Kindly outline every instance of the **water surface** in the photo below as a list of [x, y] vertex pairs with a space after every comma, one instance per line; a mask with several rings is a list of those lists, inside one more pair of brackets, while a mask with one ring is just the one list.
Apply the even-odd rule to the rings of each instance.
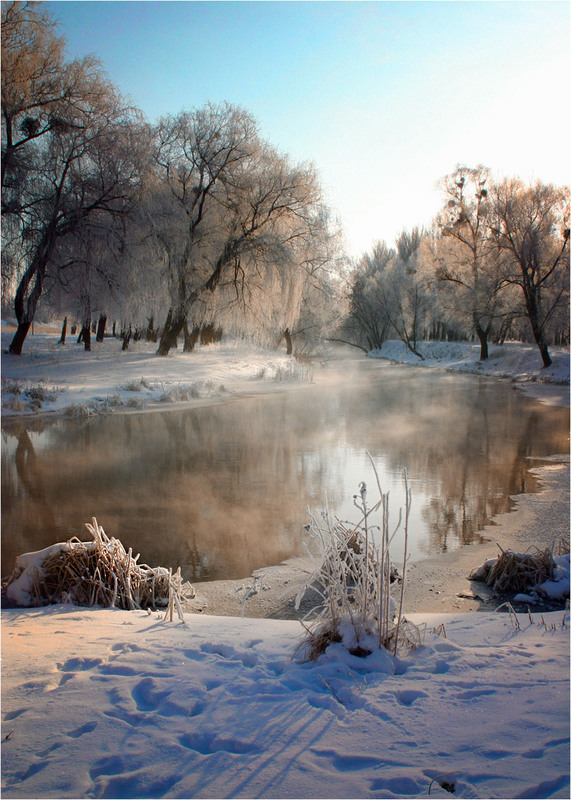
[[[404, 502], [402, 470], [406, 467], [413, 498], [408, 551], [414, 559], [480, 541], [482, 527], [511, 507], [510, 495], [538, 488], [528, 470], [534, 459], [568, 451], [568, 409], [544, 406], [525, 397], [508, 382], [393, 365], [361, 358], [340, 363], [334, 363], [318, 374], [316, 384], [278, 394], [233, 398], [222, 404], [185, 410], [118, 415], [81, 421], [61, 419], [53, 423], [3, 422], [2, 463], [2, 575], [11, 571], [16, 555], [77, 535], [86, 539], [84, 523], [95, 516], [109, 535], [117, 536], [151, 565], [182, 566], [186, 578], [193, 580], [246, 577], [255, 569], [304, 552], [308, 544], [307, 506], [319, 514], [326, 494], [331, 513], [345, 519], [359, 518], [352, 501], [361, 480], [367, 483], [369, 501], [377, 499], [376, 479], [366, 452], [374, 458], [383, 491], [389, 491], [392, 524]], [[398, 562], [403, 540], [396, 535], [392, 555]]]

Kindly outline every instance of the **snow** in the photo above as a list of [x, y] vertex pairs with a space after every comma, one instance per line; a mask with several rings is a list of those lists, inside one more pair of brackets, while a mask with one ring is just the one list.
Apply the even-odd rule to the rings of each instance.
[[55, 606], [31, 611], [3, 611], [3, 696], [2, 787], [3, 797], [216, 797], [409, 797], [448, 796], [441, 783], [454, 786], [456, 797], [569, 797], [569, 612], [517, 616], [517, 626], [508, 614], [413, 615], [413, 622], [425, 626], [424, 645], [397, 658], [381, 650], [364, 659], [349, 654], [340, 644], [333, 645], [316, 663], [301, 663], [294, 657], [303, 631], [296, 621], [189, 616], [185, 624], [162, 622], [159, 614]]
[[294, 361], [283, 352], [272, 352], [238, 342], [220, 343], [197, 348], [192, 354], [176, 350], [166, 357], [156, 356], [157, 344], [141, 341], [131, 343], [128, 350], [123, 352], [121, 340], [109, 338], [100, 343], [93, 341], [91, 353], [70, 338], [64, 346], [58, 344], [59, 333], [41, 332], [27, 338], [21, 357], [6, 353], [13, 333], [2, 332], [2, 413], [3, 417], [35, 413], [58, 412], [76, 416], [117, 411], [135, 411], [160, 406], [179, 407], [183, 404], [224, 401], [235, 392], [268, 391], [311, 379], [311, 369]]
[[553, 599], [557, 599], [565, 596], [569, 597], [570, 587], [570, 553], [558, 556], [555, 556], [554, 560], [556, 565], [554, 571], [553, 578], [535, 586], [535, 593]]
[[569, 404], [569, 390], [570, 374], [569, 347], [550, 347], [549, 351], [553, 362], [550, 367], [544, 369], [538, 348], [534, 345], [515, 342], [507, 342], [502, 345], [489, 345], [489, 359], [483, 362], [479, 360], [480, 350], [479, 344], [452, 342], [420, 342], [418, 349], [424, 358], [423, 361], [408, 349], [402, 341], [389, 340], [385, 342], [380, 350], [373, 350], [369, 355], [374, 358], [384, 358], [395, 362], [430, 368], [435, 367], [451, 371], [457, 371], [509, 379], [514, 381], [529, 394], [541, 397], [543, 402], [562, 404]]
[[[2, 609], [2, 794], [7, 798], [51, 798], [396, 797], [569, 797], [569, 611], [532, 614], [492, 613], [406, 614], [423, 631], [424, 645], [395, 657], [378, 649], [366, 658], [353, 657], [341, 643], [332, 645], [317, 662], [301, 663], [298, 650], [304, 631], [299, 621], [186, 614], [185, 623], [163, 621], [163, 614], [56, 606], [38, 609]], [[157, 359], [154, 346], [135, 342], [125, 354], [112, 339], [86, 353], [72, 342], [59, 347], [56, 332], [30, 336], [21, 358], [2, 354], [3, 417], [26, 413], [35, 407], [22, 392], [42, 384], [50, 389], [35, 410], [63, 413], [67, 409], [126, 411], [134, 394], [150, 408], [178, 387], [190, 403], [226, 400], [234, 392], [275, 391], [279, 378], [307, 380], [308, 375], [291, 371], [287, 356], [229, 342]], [[551, 402], [568, 402], [568, 389], [543, 380], [569, 382], [569, 353], [553, 348], [554, 366], [543, 372], [531, 346], [509, 344], [484, 367], [477, 366], [472, 345], [421, 345], [434, 356], [422, 364], [507, 376], [548, 395]], [[396, 343], [386, 343], [381, 355], [418, 364]], [[140, 384], [139, 392], [124, 387], [134, 381]], [[9, 342], [9, 333], [2, 333], [3, 350]], [[569, 562], [557, 565], [569, 574]], [[20, 393], [8, 390], [18, 381]]]

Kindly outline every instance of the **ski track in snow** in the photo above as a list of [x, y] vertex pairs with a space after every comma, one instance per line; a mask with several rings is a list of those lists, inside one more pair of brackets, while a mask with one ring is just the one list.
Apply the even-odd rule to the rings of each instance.
[[[445, 620], [447, 639], [436, 635], [430, 620], [424, 646], [395, 661], [382, 652], [360, 660], [335, 645], [316, 665], [292, 661], [301, 630], [298, 622], [190, 617], [185, 625], [163, 623], [140, 612], [84, 611], [60, 606], [32, 614], [13, 610], [3, 612], [5, 661], [3, 713], [2, 772], [3, 797], [188, 797], [420, 797], [429, 791], [436, 797], [450, 796], [435, 779], [454, 784], [456, 797], [567, 797], [569, 792], [568, 627], [561, 626], [564, 611], [544, 616], [557, 629], [551, 632], [521, 616], [522, 631], [515, 631], [507, 615], [438, 615], [438, 622]], [[26, 659], [36, 643], [28, 628], [39, 622], [45, 632], [39, 660]]]

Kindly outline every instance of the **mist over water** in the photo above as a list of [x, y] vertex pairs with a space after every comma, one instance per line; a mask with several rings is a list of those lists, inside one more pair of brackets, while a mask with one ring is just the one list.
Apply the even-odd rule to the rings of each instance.
[[[538, 488], [528, 470], [534, 459], [568, 451], [568, 410], [544, 406], [523, 396], [509, 383], [354, 359], [334, 363], [319, 374], [317, 383], [278, 394], [237, 398], [223, 404], [185, 410], [110, 416], [80, 421], [60, 420], [51, 424], [14, 422], [3, 426], [2, 459], [2, 574], [10, 573], [18, 553], [35, 550], [74, 535], [87, 539], [84, 523], [96, 516], [107, 532], [141, 554], [140, 563], [181, 567], [188, 580], [247, 577], [254, 570], [306, 552], [307, 506], [319, 515], [326, 495], [331, 513], [350, 521], [360, 518], [352, 503], [361, 480], [367, 482], [369, 503], [377, 499], [376, 479], [366, 451], [372, 454], [384, 492], [389, 490], [392, 525], [405, 498], [401, 471], [406, 467], [413, 498], [408, 550], [413, 559], [453, 549], [480, 540], [482, 526], [511, 507], [510, 495]], [[398, 533], [392, 551], [397, 563], [403, 551]]]

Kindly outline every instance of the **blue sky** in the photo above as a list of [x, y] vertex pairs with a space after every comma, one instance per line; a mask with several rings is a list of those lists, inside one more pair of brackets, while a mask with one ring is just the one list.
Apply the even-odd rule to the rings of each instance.
[[498, 174], [568, 184], [570, 180], [569, 131], [570, 3], [553, 1], [505, 2], [241, 2], [139, 1], [75, 2], [46, 2], [60, 23], [70, 58], [95, 52], [113, 81], [153, 121], [161, 115], [224, 100], [242, 105], [257, 118], [262, 134], [275, 146], [299, 161], [311, 161], [318, 167], [327, 200], [342, 222], [350, 254], [357, 256], [379, 238], [391, 243], [400, 230], [429, 222], [442, 199], [434, 185], [459, 162], [472, 166], [482, 162]]

